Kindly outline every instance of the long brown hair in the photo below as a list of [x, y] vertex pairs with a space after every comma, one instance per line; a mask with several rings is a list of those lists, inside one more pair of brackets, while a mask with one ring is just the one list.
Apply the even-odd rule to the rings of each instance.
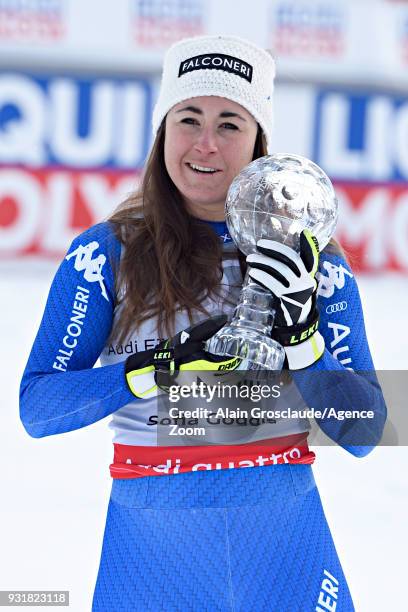
[[[120, 316], [112, 333], [122, 343], [131, 330], [136, 329], [145, 321], [153, 317], [157, 319], [158, 334], [166, 338], [174, 333], [176, 311], [185, 310], [191, 323], [194, 310], [208, 315], [202, 304], [206, 298], [217, 295], [222, 274], [222, 247], [218, 236], [209, 225], [191, 216], [187, 210], [180, 193], [172, 181], [166, 169], [164, 157], [165, 124], [164, 120], [158, 131], [147, 162], [140, 189], [122, 202], [108, 220], [113, 224], [115, 233], [124, 248], [117, 277], [117, 287], [118, 303], [121, 307]], [[259, 126], [252, 156], [256, 159], [267, 154], [266, 138]]]

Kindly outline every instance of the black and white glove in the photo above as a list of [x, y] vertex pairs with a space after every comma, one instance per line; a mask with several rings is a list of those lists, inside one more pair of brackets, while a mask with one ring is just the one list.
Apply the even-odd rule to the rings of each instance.
[[323, 354], [325, 345], [324, 340], [318, 330], [319, 317], [316, 302], [317, 282], [315, 276], [318, 269], [319, 257], [319, 251], [317, 239], [306, 229], [300, 235], [300, 254], [287, 246], [271, 240], [260, 240], [257, 244], [258, 253], [249, 255], [246, 260], [249, 267], [249, 277], [254, 280], [272, 292], [275, 297], [275, 305], [276, 311], [275, 324], [272, 330], [272, 337], [284, 346], [289, 369], [296, 370], [305, 368], [319, 359]]
[[160, 344], [154, 349], [145, 351], [129, 356], [125, 364], [126, 381], [131, 392], [140, 399], [144, 399], [156, 396], [162, 391], [166, 392], [172, 384], [176, 384], [178, 374], [184, 371], [217, 372], [224, 374], [239, 367], [242, 360], [238, 357], [222, 357], [211, 354], [205, 351], [205, 342], [227, 323], [227, 315], [219, 315], [192, 326]]

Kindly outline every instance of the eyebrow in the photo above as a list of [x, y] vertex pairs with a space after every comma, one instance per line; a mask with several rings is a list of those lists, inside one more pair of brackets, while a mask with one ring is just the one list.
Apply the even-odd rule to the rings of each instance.
[[[246, 122], [246, 119], [237, 113], [236, 113], [229, 111], [222, 111], [219, 116], [222, 118], [236, 118], [241, 119], [241, 120]], [[200, 108], [193, 106], [187, 106], [175, 112], [177, 113], [186, 112], [190, 112], [201, 115], [203, 114], [203, 112]]]

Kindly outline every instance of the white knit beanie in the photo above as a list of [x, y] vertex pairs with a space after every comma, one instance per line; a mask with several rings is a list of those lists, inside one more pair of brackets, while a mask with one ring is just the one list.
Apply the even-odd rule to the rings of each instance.
[[275, 62], [269, 53], [249, 41], [233, 36], [202, 36], [183, 40], [171, 46], [165, 54], [162, 78], [158, 99], [153, 112], [153, 131], [155, 135], [168, 111], [175, 105], [187, 99], [202, 96], [217, 96], [224, 97], [241, 105], [252, 115], [261, 127], [266, 137], [268, 148], [271, 142], [271, 133], [273, 116], [272, 107], [273, 84], [275, 73]]

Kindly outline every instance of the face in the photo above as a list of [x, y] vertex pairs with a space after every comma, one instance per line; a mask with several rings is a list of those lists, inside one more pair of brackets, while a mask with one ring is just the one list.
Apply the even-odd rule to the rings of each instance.
[[165, 144], [164, 151], [166, 167], [170, 177], [183, 197], [189, 211], [196, 217], [207, 220], [224, 220], [224, 205], [228, 189], [233, 179], [252, 159], [258, 126], [251, 114], [240, 105], [225, 98], [213, 96], [204, 96], [186, 100], [175, 106], [167, 114], [165, 128]]

